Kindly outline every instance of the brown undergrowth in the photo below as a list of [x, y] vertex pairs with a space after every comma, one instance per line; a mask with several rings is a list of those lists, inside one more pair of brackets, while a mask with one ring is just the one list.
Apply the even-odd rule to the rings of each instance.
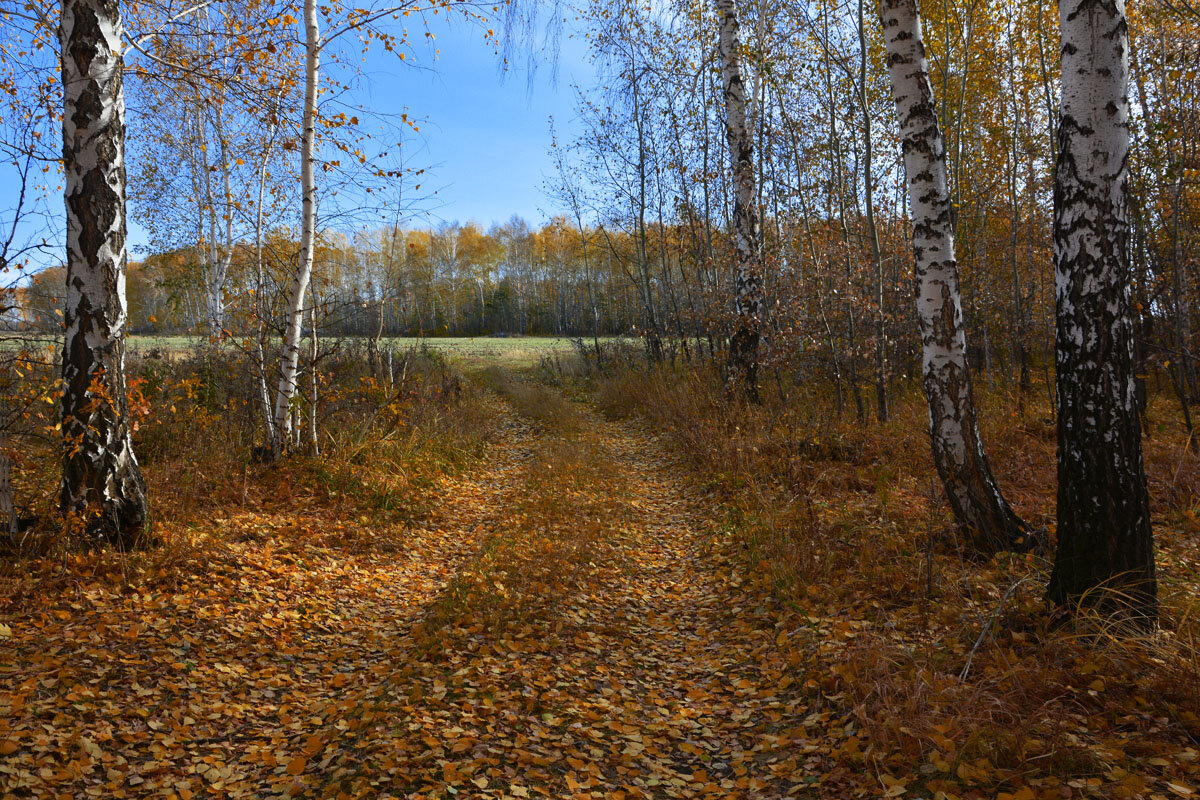
[[[855, 718], [853, 735], [837, 747], [839, 762], [861, 774], [863, 792], [897, 796], [1037, 798], [1187, 796], [1200, 788], [1200, 625], [1197, 621], [1200, 469], [1165, 398], [1151, 403], [1146, 458], [1158, 544], [1163, 626], [1155, 635], [1127, 636], [1105, 620], [1081, 616], [1068, 626], [1053, 628], [1042, 598], [1050, 563], [1040, 557], [1003, 554], [983, 565], [964, 560], [935, 478], [925, 431], [926, 413], [920, 393], [903, 393], [886, 425], [836, 416], [827, 398], [803, 395], [754, 407], [729, 398], [713, 371], [652, 369], [631, 366], [596, 382], [596, 401], [609, 417], [640, 416], [665, 435], [727, 509], [727, 547], [740, 554], [756, 590], [774, 599], [782, 628], [808, 635], [802, 675], [814, 697], [831, 700]], [[1007, 393], [982, 399], [983, 434], [1002, 487], [1027, 522], [1053, 532], [1055, 433], [1049, 407], [1031, 397], [1022, 412]]]
[[[172, 589], [204, 572], [208, 563], [230, 558], [229, 545], [269, 545], [274, 531], [314, 525], [310, 543], [346, 550], [387, 548], [386, 537], [361, 525], [320, 524], [321, 520], [352, 521], [365, 514], [394, 528], [427, 514], [435, 480], [468, 464], [495, 433], [494, 411], [481, 393], [435, 354], [408, 353], [403, 381], [390, 386], [354, 354], [331, 355], [321, 376], [319, 416], [321, 454], [314, 457], [308, 445], [272, 464], [257, 458], [262, 439], [256, 384], [249, 359], [237, 350], [205, 348], [174, 358], [131, 360], [129, 385], [135, 447], [150, 493], [152, 546], [128, 552], [92, 548], [59, 537], [60, 520], [56, 512], [57, 441], [49, 435], [24, 448], [16, 481], [28, 527], [17, 542], [7, 541], [0, 559], [0, 608], [35, 598], [52, 587], [96, 579], [117, 581], [131, 591]], [[50, 403], [34, 426], [52, 431]], [[55, 384], [44, 375], [48, 396]]]
[[[1165, 629], [1153, 638], [1125, 639], [1096, 619], [1052, 630], [1040, 600], [1047, 564], [1005, 555], [983, 566], [962, 560], [932, 484], [919, 398], [903, 399], [884, 427], [840, 420], [816, 397], [758, 408], [731, 404], [712, 375], [628, 370], [591, 386], [607, 419], [584, 402], [586, 367], [540, 377], [494, 369], [467, 380], [433, 357], [412, 366], [402, 392], [384, 392], [362, 364], [347, 363], [326, 386], [324, 454], [266, 466], [251, 461], [254, 384], [229, 361], [223, 371], [172, 362], [160, 385], [142, 384], [137, 434], [158, 515], [159, 547], [136, 554], [61, 549], [6, 562], [0, 601], [0, 797], [397, 797], [1030, 798], [1186, 796], [1198, 783], [1194, 613], [1196, 466], [1179, 446], [1167, 409], [1154, 405], [1147, 453], [1161, 549]], [[1027, 520], [1052, 523], [1053, 426], [1040, 408], [1009, 416], [1005, 399], [988, 397], [982, 415], [1000, 478]]]
[[[782, 636], [760, 602], [744, 603], [739, 567], [713, 553], [714, 508], [642, 423], [610, 421], [525, 377], [499, 371], [460, 386], [453, 410], [486, 423], [487, 449], [464, 470], [441, 470], [416, 519], [372, 510], [358, 486], [288, 485], [289, 506], [234, 506], [197, 530], [210, 545], [202, 562], [176, 562], [170, 580], [86, 574], [67, 564], [73, 585], [62, 591], [36, 590], [0, 609], [0, 797], [391, 797], [754, 798], [846, 796], [848, 774], [828, 768], [830, 743], [844, 743], [849, 717], [810, 703], [776, 639]], [[292, 481], [313, 480], [297, 466]]]

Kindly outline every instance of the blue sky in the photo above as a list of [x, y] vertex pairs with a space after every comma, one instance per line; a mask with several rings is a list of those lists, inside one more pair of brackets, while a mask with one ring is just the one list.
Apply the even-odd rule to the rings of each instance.
[[[378, 46], [368, 54], [359, 88], [348, 102], [397, 114], [403, 110], [420, 123], [420, 133], [406, 136], [406, 145], [413, 154], [406, 158], [406, 165], [429, 169], [420, 179], [431, 223], [442, 220], [475, 221], [485, 227], [518, 214], [534, 225], [557, 210], [543, 194], [544, 180], [554, 172], [550, 149], [549, 117], [553, 114], [560, 141], [570, 141], [575, 131], [575, 84], [590, 85], [594, 75], [584, 40], [563, 37], [557, 71], [543, 63], [530, 83], [523, 56], [502, 76], [495, 48], [485, 41], [481, 29], [439, 17], [430, 22], [436, 49], [419, 46], [404, 63]], [[0, 211], [10, 209], [15, 199], [10, 165], [0, 165]], [[130, 219], [130, 253], [136, 258], [145, 256], [147, 237], [134, 218]], [[55, 217], [51, 243], [61, 238], [61, 197], [45, 197], [45, 209]], [[29, 220], [42, 236], [47, 220]], [[61, 257], [56, 246], [46, 256], [55, 263]], [[409, 24], [415, 39], [422, 38], [416, 24]]]
[[398, 110], [405, 106], [411, 118], [428, 119], [420, 125], [421, 142], [413, 142], [416, 163], [430, 168], [423, 187], [439, 190], [429, 203], [437, 219], [475, 221], [485, 225], [505, 221], [517, 213], [533, 224], [556, 210], [543, 193], [543, 181], [554, 172], [550, 149], [549, 117], [553, 115], [560, 141], [570, 141], [575, 131], [576, 102], [574, 84], [589, 85], [594, 76], [584, 40], [563, 37], [556, 79], [549, 63], [539, 66], [530, 85], [523, 56], [502, 76], [498, 68], [499, 58], [478, 29], [438, 19], [431, 27], [440, 56], [418, 48], [421, 68], [411, 67], [379, 49], [368, 57], [360, 100], [364, 106]]

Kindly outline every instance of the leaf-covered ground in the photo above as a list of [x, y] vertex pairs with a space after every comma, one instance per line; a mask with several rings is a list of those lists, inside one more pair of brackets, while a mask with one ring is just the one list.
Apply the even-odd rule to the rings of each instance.
[[829, 737], [846, 738], [845, 723], [803, 691], [787, 635], [740, 588], [742, 577], [714, 538], [720, 529], [712, 506], [649, 434], [632, 422], [611, 422], [543, 390], [514, 385], [490, 401], [501, 424], [486, 456], [465, 472], [438, 481], [415, 519], [368, 513], [349, 504], [296, 500], [297, 511], [249, 502], [212, 521], [202, 544], [169, 575], [132, 589], [97, 565], [89, 576], [85, 555], [63, 569], [53, 592], [8, 597], [0, 638], [0, 783], [4, 797], [746, 797], [835, 796], [842, 772], [827, 763]]
[[[459, 437], [413, 450], [354, 449], [356, 458], [293, 461], [234, 472], [166, 457], [150, 469], [165, 544], [147, 554], [73, 553], [61, 561], [24, 562], [0, 587], [0, 797], [782, 798], [905, 797], [933, 800], [1189, 797], [1200, 785], [1195, 648], [1189, 637], [1196, 557], [1192, 466], [1155, 438], [1150, 459], [1165, 600], [1163, 634], [1131, 645], [1051, 626], [1039, 599], [1039, 563], [1006, 557], [980, 565], [931, 547], [935, 516], [919, 502], [930, 474], [916, 420], [861, 434], [759, 430], [750, 411], [735, 419], [699, 384], [632, 372], [616, 387], [623, 402], [644, 392], [642, 413], [622, 416], [597, 392], [607, 417], [555, 390], [494, 366], [481, 372], [452, 411]], [[1022, 467], [1006, 484], [1041, 499], [1052, 439], [1024, 434], [1004, 441], [999, 462]], [[482, 436], [489, 444], [476, 458], [442, 457], [439, 446], [466, 454]]]

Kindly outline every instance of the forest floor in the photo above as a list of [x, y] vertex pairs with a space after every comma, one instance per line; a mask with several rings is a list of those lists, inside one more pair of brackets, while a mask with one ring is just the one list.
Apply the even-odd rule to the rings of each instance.
[[[174, 544], [150, 555], [74, 554], [0, 586], [0, 798], [200, 797], [799, 798], [887, 797], [956, 798], [1186, 797], [1195, 792], [1199, 750], [1187, 728], [1142, 695], [1118, 690], [1108, 658], [1020, 623], [995, 630], [1009, 569], [1021, 579], [1024, 561], [1013, 559], [971, 585], [972, 602], [955, 603], [947, 576], [942, 612], [929, 612], [920, 597], [925, 578], [912, 571], [868, 575], [877, 597], [848, 574], [784, 600], [754, 568], [737, 514], [664, 432], [637, 416], [603, 416], [591, 402], [496, 365], [475, 374], [475, 416], [491, 431], [479, 457], [408, 482], [405, 494], [379, 494], [305, 459], [224, 477], [225, 490], [208, 505], [160, 522]], [[837, 512], [862, 517], [863, 541], [880, 541], [878, 549], [843, 548], [864, 564], [883, 563], [902, 538], [918, 564], [928, 558], [907, 532], [879, 540], [882, 522], [870, 521], [877, 485], [862, 477], [847, 483], [858, 505], [845, 502], [833, 482], [820, 485]], [[170, 514], [172, 479], [149, 474]], [[838, 527], [833, 538], [849, 543], [852, 531]]]
[[387, 525], [315, 503], [264, 512], [245, 508], [215, 522], [222, 534], [178, 585], [114, 593], [101, 574], [93, 582], [75, 572], [52, 597], [9, 598], [0, 665], [0, 786], [5, 797], [265, 796], [700, 797], [834, 796], [836, 776], [812, 740], [844, 722], [810, 707], [789, 667], [786, 637], [740, 589], [739, 569], [714, 546], [719, 515], [650, 433], [632, 421], [613, 422], [550, 391], [493, 372], [501, 390], [490, 399], [500, 432], [474, 467], [436, 482], [418, 519]]

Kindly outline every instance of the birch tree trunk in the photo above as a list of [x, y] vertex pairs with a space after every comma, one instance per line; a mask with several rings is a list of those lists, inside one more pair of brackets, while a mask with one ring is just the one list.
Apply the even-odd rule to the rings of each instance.
[[9, 438], [10, 416], [7, 412], [7, 404], [0, 405], [0, 527], [7, 536], [11, 547], [18, 550], [20, 546], [19, 525], [11, 476], [11, 459], [9, 455]]
[[318, 302], [314, 286], [310, 284], [311, 304], [309, 312], [310, 324], [310, 359], [309, 438], [310, 454], [315, 457], [319, 455], [318, 409], [319, 390], [318, 369], [319, 344], [318, 335], [318, 320], [317, 316]]
[[741, 71], [739, 25], [733, 0], [715, 0], [719, 24], [719, 51], [725, 103], [726, 134], [733, 176], [733, 223], [735, 242], [735, 330], [730, 342], [729, 363], [732, 375], [743, 380], [748, 397], [758, 403], [757, 376], [762, 304], [761, 269], [761, 239], [758, 215], [755, 204], [756, 190], [752, 133], [747, 123], [746, 93]]
[[296, 392], [305, 297], [312, 272], [315, 245], [316, 201], [314, 166], [320, 38], [316, 0], [305, 0], [303, 19], [306, 47], [305, 82], [301, 146], [302, 217], [300, 254], [293, 282], [289, 291], [286, 327], [284, 334], [280, 376], [275, 405], [275, 429], [278, 441], [282, 444], [292, 441], [292, 416], [289, 412]]
[[874, 210], [874, 156], [872, 116], [869, 102], [867, 65], [868, 49], [864, 0], [858, 0], [859, 67], [858, 82], [858, 97], [863, 124], [863, 153], [865, 216], [867, 234], [876, 280], [876, 340], [875, 345], [876, 367], [876, 407], [878, 422], [888, 422], [889, 414], [887, 391], [887, 318], [883, 264], [879, 235]]
[[[220, 161], [219, 166], [224, 197], [220, 207], [224, 209], [224, 240], [219, 247], [214, 236], [211, 270], [207, 287], [210, 333], [217, 340], [225, 335], [225, 288], [236, 245], [233, 228], [234, 214], [231, 174], [231, 157], [223, 119], [223, 99], [214, 107], [214, 129], [218, 140]], [[215, 217], [217, 205], [211, 204], [211, 212]]]
[[922, 344], [923, 381], [930, 412], [930, 431], [933, 457], [958, 525], [966, 531], [973, 551], [986, 555], [1005, 549], [1027, 549], [1032, 543], [1024, 525], [1005, 500], [992, 475], [977, 428], [966, 345], [950, 203], [946, 175], [945, 144], [939, 128], [916, 0], [884, 0], [881, 9], [890, 78], [898, 115], [913, 224], [914, 284]]
[[64, 98], [63, 115], [65, 195], [67, 227], [65, 337], [62, 364], [63, 475], [60, 498], [61, 512], [78, 521], [88, 538], [127, 547], [136, 543], [146, 526], [148, 514], [145, 486], [132, 446], [124, 368], [127, 309], [125, 291], [126, 261], [126, 191], [122, 37], [122, 22], [117, 0], [65, 0], [62, 7], [60, 34]]
[[1158, 618], [1152, 531], [1141, 447], [1141, 432], [1133, 372], [1133, 330], [1129, 244], [1128, 158], [1129, 154], [1128, 42], [1124, 0], [1061, 0], [1059, 6], [1062, 40], [1062, 93], [1054, 200], [1054, 238], [1056, 285], [1056, 352], [1058, 407], [1058, 543], [1047, 597], [1057, 604], [1082, 602], [1128, 613], [1134, 620], [1150, 626]]
[[263, 242], [265, 189], [269, 156], [275, 129], [272, 123], [267, 139], [268, 144], [265, 148], [259, 165], [257, 201], [255, 219], [255, 274], [254, 309], [256, 333], [255, 344], [255, 358], [259, 388], [260, 401], [267, 442], [267, 451], [272, 454], [276, 452], [279, 439], [277, 435], [270, 394], [266, 356], [266, 342], [267, 336], [266, 315], [267, 311], [265, 293], [266, 287]]

